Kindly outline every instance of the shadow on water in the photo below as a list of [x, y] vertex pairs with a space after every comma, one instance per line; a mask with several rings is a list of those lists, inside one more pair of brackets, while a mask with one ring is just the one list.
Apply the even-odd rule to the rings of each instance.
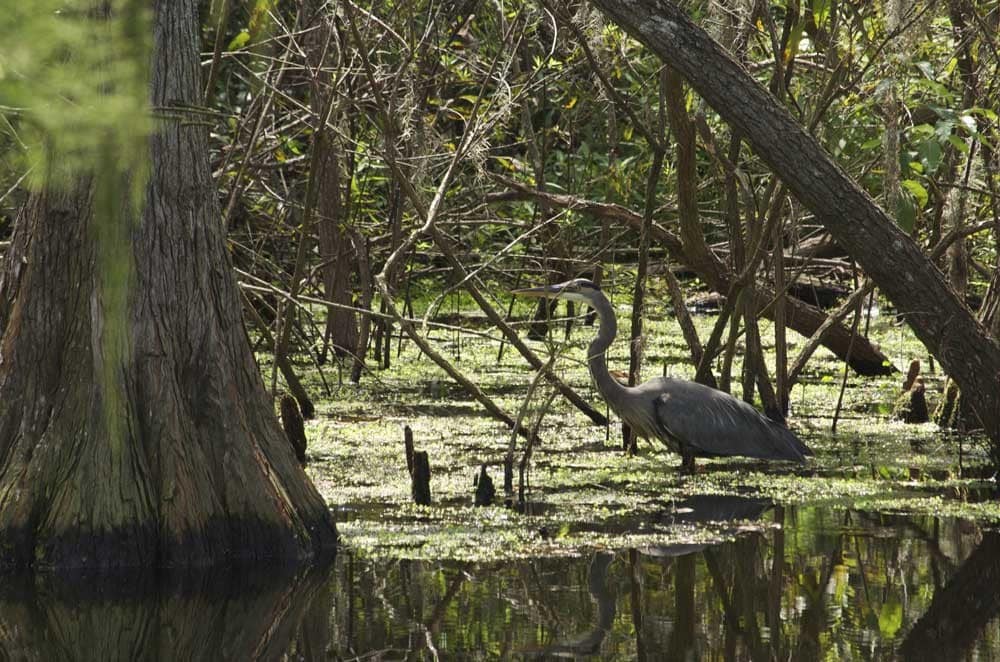
[[344, 549], [327, 568], [117, 578], [3, 578], [0, 593], [0, 660], [174, 660], [511, 659], [770, 660], [857, 659], [1000, 660], [1000, 535], [967, 520], [880, 514], [826, 507], [786, 507], [763, 500], [704, 496], [680, 502], [660, 516], [685, 524], [728, 521], [731, 541], [713, 545], [600, 550], [581, 558], [541, 558], [488, 563], [367, 559]]

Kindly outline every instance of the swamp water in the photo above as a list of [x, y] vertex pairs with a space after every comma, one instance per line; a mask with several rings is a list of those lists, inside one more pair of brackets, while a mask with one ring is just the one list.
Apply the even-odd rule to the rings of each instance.
[[733, 541], [705, 545], [685, 544], [596, 551], [566, 557], [474, 562], [380, 559], [345, 550], [330, 567], [295, 573], [282, 571], [165, 578], [141, 591], [133, 578], [116, 585], [82, 583], [18, 587], [7, 584], [0, 596], [0, 660], [275, 660], [528, 659], [763, 660], [1000, 659], [1000, 536], [966, 520], [890, 515], [832, 508], [771, 507], [760, 514], [759, 531], [735, 532]]
[[[607, 432], [539, 387], [525, 408], [527, 425], [541, 421], [522, 508], [472, 508], [472, 478], [485, 463], [502, 493], [501, 467], [511, 436], [445, 380], [430, 363], [405, 346], [393, 369], [366, 379], [360, 387], [335, 386], [308, 427], [310, 474], [336, 514], [344, 546], [330, 567], [146, 578], [58, 581], [5, 578], [0, 584], [0, 660], [499, 659], [795, 660], [1000, 659], [1000, 510], [983, 440], [944, 434], [931, 425], [909, 426], [892, 421], [887, 413], [903, 378], [861, 379], [850, 376], [836, 435], [829, 431], [843, 368], [828, 355], [820, 355], [794, 393], [792, 425], [817, 454], [806, 467], [733, 460], [703, 461], [696, 476], [679, 476], [677, 458], [655, 446], [641, 443], [639, 457], [622, 456], [616, 424]], [[517, 413], [525, 401], [533, 374], [509, 351], [497, 362], [496, 342], [445, 333], [438, 338], [501, 407]], [[430, 453], [433, 507], [412, 506], [400, 428], [412, 427], [417, 449]], [[674, 376], [689, 376], [676, 330], [664, 319], [652, 328], [647, 375], [660, 366]], [[591, 330], [577, 331], [558, 362], [560, 373], [591, 402], [600, 403], [579, 360]], [[899, 367], [926, 355], [906, 332], [877, 319], [872, 329]], [[317, 394], [337, 376], [312, 372], [310, 386]], [[940, 375], [924, 374], [932, 396], [940, 391]], [[625, 364], [622, 356], [611, 356], [612, 367]]]

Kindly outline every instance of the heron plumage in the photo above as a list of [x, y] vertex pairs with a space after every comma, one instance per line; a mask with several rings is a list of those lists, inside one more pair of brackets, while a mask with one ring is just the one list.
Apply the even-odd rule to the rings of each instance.
[[694, 456], [742, 456], [764, 459], [803, 461], [813, 453], [796, 435], [785, 426], [766, 417], [752, 406], [726, 393], [692, 381], [662, 377], [653, 379], [634, 387], [622, 385], [608, 371], [605, 355], [617, 333], [617, 324], [613, 308], [604, 293], [588, 279], [575, 279], [561, 284], [515, 291], [522, 295], [573, 300], [588, 304], [595, 310], [600, 321], [599, 332], [588, 348], [588, 365], [598, 391], [620, 418], [641, 436], [659, 440], [684, 457], [686, 465]]

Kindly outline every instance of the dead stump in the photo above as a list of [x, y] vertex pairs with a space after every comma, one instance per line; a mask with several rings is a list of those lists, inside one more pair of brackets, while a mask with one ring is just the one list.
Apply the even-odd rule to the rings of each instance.
[[496, 492], [494, 484], [487, 472], [486, 464], [482, 464], [479, 473], [474, 480], [475, 489], [475, 506], [492, 506]]
[[911, 361], [903, 386], [903, 391], [909, 391], [912, 387], [920, 372], [921, 365], [919, 360], [915, 359]]
[[413, 454], [413, 470], [411, 476], [411, 492], [414, 503], [418, 505], [431, 505], [430, 477], [430, 468], [428, 455], [426, 451], [415, 451]]
[[305, 464], [307, 442], [304, 430], [304, 420], [299, 408], [298, 402], [291, 395], [285, 394], [280, 399], [279, 404], [281, 421], [285, 434], [293, 448], [296, 456], [300, 463]]
[[412, 476], [413, 474], [413, 466], [414, 446], [412, 429], [407, 424], [404, 428], [404, 446], [408, 473]]

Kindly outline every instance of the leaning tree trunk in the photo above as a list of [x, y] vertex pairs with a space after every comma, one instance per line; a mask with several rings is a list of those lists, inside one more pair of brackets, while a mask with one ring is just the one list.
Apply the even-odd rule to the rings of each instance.
[[[238, 559], [306, 559], [334, 546], [336, 535], [330, 512], [298, 463], [276, 419], [242, 325], [240, 301], [226, 249], [214, 185], [209, 171], [207, 133], [203, 126], [174, 118], [163, 122], [161, 131], [150, 140], [151, 171], [142, 218], [119, 228], [131, 266], [128, 282], [103, 283], [97, 266], [107, 245], [96, 240], [94, 187], [86, 180], [69, 192], [50, 190], [33, 193], [18, 221], [0, 285], [0, 560], [0, 565], [76, 567], [204, 565]], [[155, 11], [151, 84], [153, 106], [190, 106], [200, 104], [198, 14], [195, 0], [157, 0]], [[124, 312], [120, 320], [103, 314], [115, 287], [124, 288]], [[104, 351], [116, 341], [121, 350], [111, 362]]]
[[591, 0], [611, 18], [685, 76], [689, 83], [724, 119], [743, 134], [756, 151], [803, 204], [807, 206], [895, 304], [917, 336], [958, 383], [993, 441], [993, 459], [1000, 466], [1000, 345], [977, 320], [916, 243], [835, 163], [820, 144], [762, 87], [674, 3], [667, 0]]

